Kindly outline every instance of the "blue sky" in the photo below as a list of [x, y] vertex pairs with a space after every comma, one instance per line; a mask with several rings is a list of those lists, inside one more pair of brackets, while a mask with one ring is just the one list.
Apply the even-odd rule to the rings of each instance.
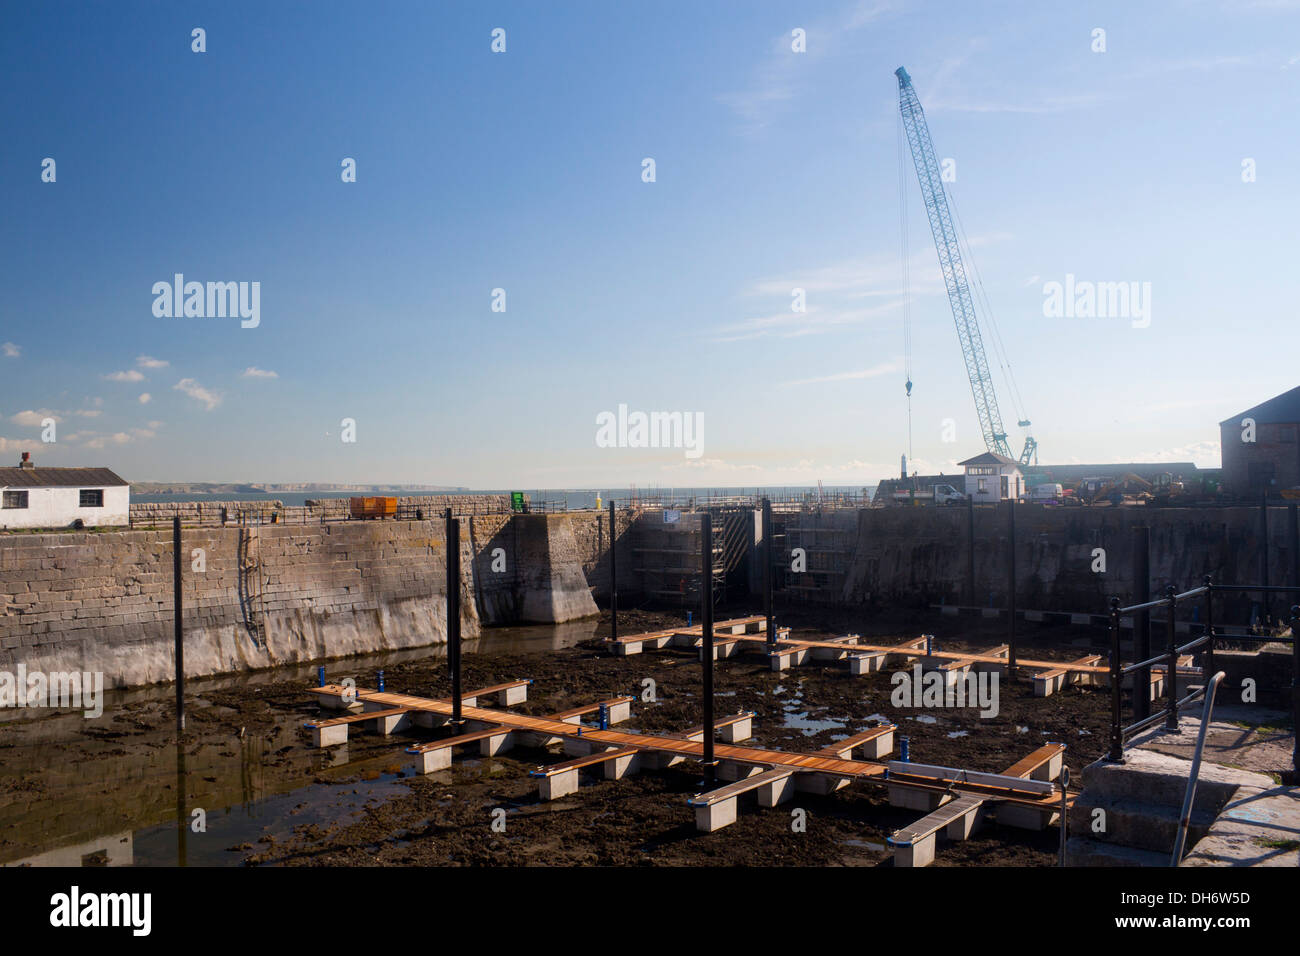
[[[0, 459], [28, 449], [44, 464], [108, 465], [132, 480], [401, 482], [506, 487], [858, 484], [894, 474], [906, 449], [896, 67], [906, 65], [926, 110], [938, 155], [955, 161], [954, 195], [1045, 463], [1166, 459], [1218, 464], [1217, 421], [1294, 386], [1294, 262], [1300, 213], [1300, 0], [1064, 4], [899, 2], [751, 3], [7, 4], [0, 13], [0, 210]], [[917, 467], [947, 471], [984, 448], [909, 155], [905, 157], [913, 334], [913, 448]], [[152, 286], [180, 272], [189, 280], [260, 282], [260, 326], [244, 330], [237, 318], [156, 318]], [[1149, 328], [1122, 318], [1046, 318], [1043, 285], [1066, 278], [1151, 283]], [[703, 450], [597, 447], [596, 415], [619, 407], [702, 414]], [[997, 379], [1015, 450], [1023, 442], [1008, 389]], [[41, 444], [41, 420], [57, 419], [57, 442]], [[806, 289], [808, 312], [791, 312], [792, 288]], [[357, 182], [340, 181], [343, 158], [357, 160]], [[191, 52], [192, 28], [206, 29], [206, 53]], [[356, 442], [341, 442], [342, 419], [356, 420]], [[506, 52], [491, 52], [493, 28], [506, 30]], [[791, 51], [791, 30], [806, 31], [806, 53]], [[56, 182], [41, 182], [44, 158], [56, 160]], [[491, 311], [494, 288], [506, 289], [506, 312]], [[655, 182], [642, 182], [643, 158], [655, 159]]]

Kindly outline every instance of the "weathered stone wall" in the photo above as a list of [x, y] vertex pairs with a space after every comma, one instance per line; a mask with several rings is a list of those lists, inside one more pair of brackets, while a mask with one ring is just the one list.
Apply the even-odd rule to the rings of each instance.
[[[183, 582], [186, 674], [206, 675], [316, 659], [445, 642], [446, 554], [442, 520], [415, 522], [384, 520], [291, 526], [188, 528], [183, 531]], [[103, 671], [108, 687], [170, 680], [174, 671], [172, 621], [172, 545], [169, 531], [0, 535], [0, 670], [11, 670], [21, 661], [31, 670]], [[563, 622], [595, 613], [570, 524], [565, 515], [490, 515], [461, 519], [462, 634], [472, 638], [484, 623]], [[493, 548], [505, 546], [505, 572], [492, 571]]]

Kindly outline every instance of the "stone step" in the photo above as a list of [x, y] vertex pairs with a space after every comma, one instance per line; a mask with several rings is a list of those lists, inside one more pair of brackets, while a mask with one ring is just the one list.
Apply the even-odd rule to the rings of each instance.
[[1081, 867], [1091, 866], [1110, 867], [1168, 867], [1172, 850], [1161, 852], [1107, 843], [1087, 838], [1072, 837], [1067, 840], [1066, 853], [1066, 866]]
[[[1126, 752], [1124, 764], [1114, 764], [1099, 760], [1086, 767], [1083, 774], [1084, 799], [1102, 806], [1117, 802], [1133, 802], [1181, 809], [1190, 772], [1191, 761], [1149, 750], [1134, 749]], [[1202, 764], [1192, 810], [1216, 814], [1240, 786], [1266, 787], [1274, 785], [1271, 777], [1207, 762]]]
[[[1160, 852], [1171, 852], [1176, 839], [1179, 819], [1179, 808], [1157, 805], [1135, 800], [1093, 800], [1089, 791], [1085, 790], [1076, 801], [1070, 812], [1070, 831], [1102, 843], [1117, 844]], [[1215, 814], [1207, 810], [1194, 809], [1188, 831], [1186, 845], [1190, 847], [1207, 834], [1215, 818]], [[1095, 830], [1094, 810], [1104, 810], [1104, 831]]]

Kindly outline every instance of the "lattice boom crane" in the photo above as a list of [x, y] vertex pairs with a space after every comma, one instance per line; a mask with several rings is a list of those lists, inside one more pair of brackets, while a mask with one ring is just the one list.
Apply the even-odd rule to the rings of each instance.
[[[986, 448], [1009, 458], [1011, 454], [986, 356], [969, 284], [938, 163], [922, 107], [906, 70], [900, 66], [895, 72], [899, 83], [900, 111], [913, 159], [950, 302]], [[1023, 466], [1036, 459], [1037, 441], [1029, 435], [1019, 461]], [[1020, 425], [1029, 426], [1028, 420], [1021, 420]]]

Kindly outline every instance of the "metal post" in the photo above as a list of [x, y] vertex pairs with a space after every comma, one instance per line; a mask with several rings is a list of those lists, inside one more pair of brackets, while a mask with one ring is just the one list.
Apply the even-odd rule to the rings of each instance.
[[610, 535], [610, 578], [611, 600], [611, 640], [616, 641], [618, 637], [618, 610], [617, 565], [616, 555], [617, 547], [617, 515], [615, 501], [611, 498], [609, 505]]
[[1288, 530], [1289, 548], [1291, 556], [1291, 583], [1292, 587], [1300, 588], [1300, 517], [1297, 504], [1289, 504], [1288, 509]]
[[1203, 713], [1188, 781], [1180, 814], [1177, 835], [1171, 858], [1171, 867], [1176, 867], [1181, 863], [1187, 830], [1189, 825], [1206, 735], [1213, 708], [1215, 696], [1219, 683], [1225, 676], [1223, 672], [1216, 672], [1208, 683], [1204, 697]]
[[1204, 635], [1207, 639], [1202, 666], [1202, 674], [1209, 674], [1214, 672], [1214, 644], [1213, 611], [1213, 590], [1212, 579], [1210, 575], [1205, 575], [1202, 582], [1206, 588], [1205, 603], [1205, 626]]
[[174, 619], [174, 647], [177, 729], [178, 733], [183, 733], [185, 726], [184, 699], [184, 667], [183, 622], [181, 518], [177, 515], [173, 517], [173, 597]]
[[1176, 603], [1177, 588], [1171, 584], [1166, 588], [1166, 596], [1168, 604], [1167, 612], [1168, 616], [1167, 625], [1168, 655], [1166, 667], [1166, 696], [1167, 700], [1165, 730], [1174, 733], [1179, 732], [1177, 706], [1177, 668]]
[[1016, 554], [1015, 499], [1008, 499], [1008, 611], [1009, 645], [1007, 672], [1008, 684], [1016, 679], [1016, 653], [1017, 649], [1016, 634]]
[[777, 638], [773, 604], [772, 519], [771, 500], [765, 496], [762, 500], [761, 525], [762, 540], [761, 555], [764, 608], [767, 646], [769, 653], [774, 650]]
[[706, 782], [711, 785], [715, 782], [714, 741], [714, 673], [713, 596], [712, 588], [713, 559], [711, 513], [704, 511], [701, 515], [701, 601], [703, 684], [704, 765]]
[[1060, 820], [1060, 838], [1059, 859], [1061, 868], [1066, 866], [1066, 851], [1068, 835], [1068, 787], [1070, 776], [1068, 767], [1063, 765], [1060, 774], [1061, 797]]
[[[1267, 489], [1261, 494], [1260, 515], [1260, 531], [1261, 541], [1260, 550], [1261, 572], [1261, 583], [1265, 589], [1269, 588], [1269, 533], [1267, 503]], [[1271, 597], [1266, 589], [1261, 592], [1262, 614], [1262, 622], [1267, 628], [1271, 623]]]
[[967, 568], [968, 604], [973, 607], [977, 603], [975, 569], [975, 552], [976, 548], [974, 516], [974, 500], [972, 495], [967, 497], [967, 543], [968, 547]]
[[[1133, 604], [1150, 602], [1150, 576], [1149, 569], [1150, 529], [1146, 525], [1133, 528], [1134, 563], [1133, 572]], [[1150, 610], [1145, 609], [1134, 613], [1133, 618], [1133, 658], [1137, 661], [1148, 660], [1151, 656]], [[1145, 694], [1135, 693], [1133, 699], [1133, 710], [1135, 721], [1150, 716], [1150, 692]], [[1134, 674], [1134, 687], [1150, 687], [1150, 667]]]
[[459, 520], [452, 515], [452, 510], [449, 506], [444, 512], [445, 524], [447, 587], [447, 622], [448, 658], [452, 684], [453, 727], [458, 733], [462, 724], [461, 675], [461, 650], [460, 579]]
[[1294, 728], [1300, 728], [1300, 605], [1292, 605], [1291, 610], [1291, 627], [1293, 658], [1292, 691], [1293, 716], [1293, 771], [1296, 777], [1293, 783], [1300, 782], [1300, 732], [1295, 731]]
[[1112, 597], [1110, 604], [1110, 652], [1111, 734], [1110, 748], [1106, 759], [1111, 762], [1123, 762], [1123, 739], [1121, 721], [1121, 676], [1119, 626], [1119, 611], [1120, 603], [1118, 597]]

